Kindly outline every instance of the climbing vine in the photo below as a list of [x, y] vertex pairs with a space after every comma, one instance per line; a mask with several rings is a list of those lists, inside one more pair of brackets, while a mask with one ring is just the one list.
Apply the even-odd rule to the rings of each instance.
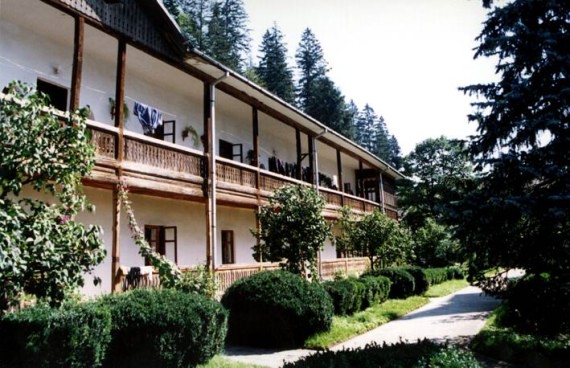
[[131, 201], [128, 198], [128, 189], [125, 181], [121, 179], [117, 184], [118, 196], [123, 208], [124, 208], [128, 218], [131, 237], [139, 248], [139, 254], [149, 260], [152, 266], [158, 270], [161, 286], [168, 288], [176, 287], [180, 280], [181, 276], [181, 272], [177, 266], [163, 255], [161, 255], [153, 251], [151, 247], [145, 239], [144, 234], [137, 222], [131, 205]]

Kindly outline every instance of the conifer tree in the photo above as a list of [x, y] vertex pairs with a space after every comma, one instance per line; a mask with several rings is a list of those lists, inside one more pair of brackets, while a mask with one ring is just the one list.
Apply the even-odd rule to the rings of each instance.
[[362, 111], [359, 113], [357, 118], [355, 122], [355, 131], [356, 139], [357, 143], [366, 149], [372, 152], [374, 150], [376, 139], [376, 127], [378, 123], [378, 117], [370, 105], [366, 104]]
[[308, 27], [303, 33], [295, 57], [300, 75], [297, 90], [297, 95], [298, 105], [304, 112], [311, 103], [313, 85], [316, 80], [326, 75], [327, 69], [327, 65], [321, 45], [312, 31]]
[[240, 72], [245, 69], [244, 63], [246, 55], [250, 50], [250, 43], [249, 30], [247, 27], [248, 16], [244, 8], [242, 0], [223, 0], [213, 4], [211, 12], [211, 16], [207, 24], [207, 52], [215, 59], [228, 67]]
[[[460, 232], [465, 243], [476, 257], [472, 263], [473, 270], [491, 266], [524, 268], [528, 273], [570, 274], [570, 141], [570, 83], [568, 77], [570, 66], [569, 42], [570, 26], [570, 2], [562, 0], [527, 1], [513, 0], [491, 10], [480, 35], [475, 57], [497, 57], [498, 82], [473, 85], [462, 90], [479, 97], [470, 119], [478, 124], [478, 133], [471, 141], [470, 148], [482, 178], [473, 192], [458, 209]], [[487, 6], [493, 1], [485, 0]]]
[[287, 61], [287, 48], [283, 41], [283, 35], [279, 28], [274, 24], [272, 28], [268, 29], [265, 33], [259, 50], [261, 54], [259, 65], [256, 69], [256, 73], [264, 87], [287, 102], [294, 103], [295, 96], [295, 92], [293, 80], [293, 72], [289, 67]]

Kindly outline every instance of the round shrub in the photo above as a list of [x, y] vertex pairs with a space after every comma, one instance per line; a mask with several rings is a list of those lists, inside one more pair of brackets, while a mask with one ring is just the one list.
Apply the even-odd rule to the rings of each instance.
[[109, 311], [93, 303], [85, 303], [81, 304], [67, 303], [58, 309], [52, 308], [44, 304], [26, 308], [16, 313], [8, 314], [2, 317], [0, 321], [0, 367], [101, 367], [110, 340], [111, 320]]
[[359, 280], [364, 284], [365, 288], [365, 297], [363, 300], [363, 309], [383, 302], [388, 298], [390, 289], [391, 281], [386, 277], [382, 276], [362, 275]]
[[427, 291], [429, 287], [429, 283], [427, 275], [423, 268], [416, 266], [407, 266], [401, 268], [410, 273], [414, 278], [414, 294], [418, 295], [422, 295]]
[[391, 280], [391, 284], [389, 296], [391, 298], [405, 298], [409, 296], [413, 295], [415, 286], [414, 277], [408, 272], [403, 269], [399, 268], [385, 268], [383, 269], [375, 270], [365, 274], [371, 274], [377, 276], [384, 276]]
[[168, 289], [157, 290], [147, 289], [138, 289], [126, 293], [107, 296], [101, 299], [100, 303], [108, 307], [111, 313], [112, 321], [111, 335], [112, 339], [105, 365], [115, 367], [129, 366], [192, 367], [206, 362], [222, 349], [227, 330], [227, 311], [218, 303], [200, 295]]
[[341, 280], [328, 281], [323, 283], [324, 288], [331, 298], [333, 303], [335, 315], [348, 315], [351, 308], [352, 308], [355, 291], [355, 287], [353, 283], [345, 279], [339, 279]]
[[260, 347], [291, 348], [301, 346], [308, 337], [318, 332], [326, 331], [330, 328], [334, 309], [332, 300], [321, 284], [310, 283], [296, 275], [285, 271], [263, 271], [237, 281], [228, 288], [222, 298], [221, 303], [230, 310], [228, 335], [227, 342], [233, 344]]

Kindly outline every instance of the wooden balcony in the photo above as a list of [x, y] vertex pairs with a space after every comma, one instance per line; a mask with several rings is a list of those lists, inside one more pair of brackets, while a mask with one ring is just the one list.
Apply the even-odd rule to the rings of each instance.
[[[204, 198], [203, 186], [206, 169], [206, 159], [201, 151], [158, 140], [136, 133], [124, 131], [121, 145], [119, 141], [119, 129], [105, 124], [89, 121], [88, 125], [92, 135], [92, 141], [95, 147], [97, 165], [90, 179], [95, 182], [116, 183], [116, 168], [121, 168], [130, 185], [141, 191], [157, 191], [170, 193], [174, 196], [188, 196], [196, 198]], [[219, 201], [255, 207], [267, 200], [274, 191], [285, 185], [291, 184], [310, 185], [306, 182], [278, 174], [249, 165], [218, 157], [216, 157], [216, 173], [218, 197]], [[320, 187], [319, 192], [327, 201], [326, 216], [335, 217], [342, 206], [349, 206], [357, 213], [371, 212], [376, 209], [383, 210], [381, 204], [335, 190]], [[384, 191], [384, 209], [390, 217], [397, 218], [396, 196]], [[117, 160], [122, 156], [122, 162]]]

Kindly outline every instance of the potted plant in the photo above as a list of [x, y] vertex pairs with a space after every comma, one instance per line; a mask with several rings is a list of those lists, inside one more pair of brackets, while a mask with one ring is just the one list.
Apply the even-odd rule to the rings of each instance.
[[[110, 108], [110, 112], [112, 120], [116, 119], [115, 118], [116, 103], [114, 98], [109, 97]], [[129, 114], [130, 113], [129, 110], [128, 106], [124, 101], [123, 106], [123, 114], [124, 120], [128, 120]]]
[[191, 125], [186, 125], [181, 132], [183, 141], [190, 136], [191, 136], [194, 147], [198, 147], [200, 143], [200, 139], [197, 132], [196, 131]]

